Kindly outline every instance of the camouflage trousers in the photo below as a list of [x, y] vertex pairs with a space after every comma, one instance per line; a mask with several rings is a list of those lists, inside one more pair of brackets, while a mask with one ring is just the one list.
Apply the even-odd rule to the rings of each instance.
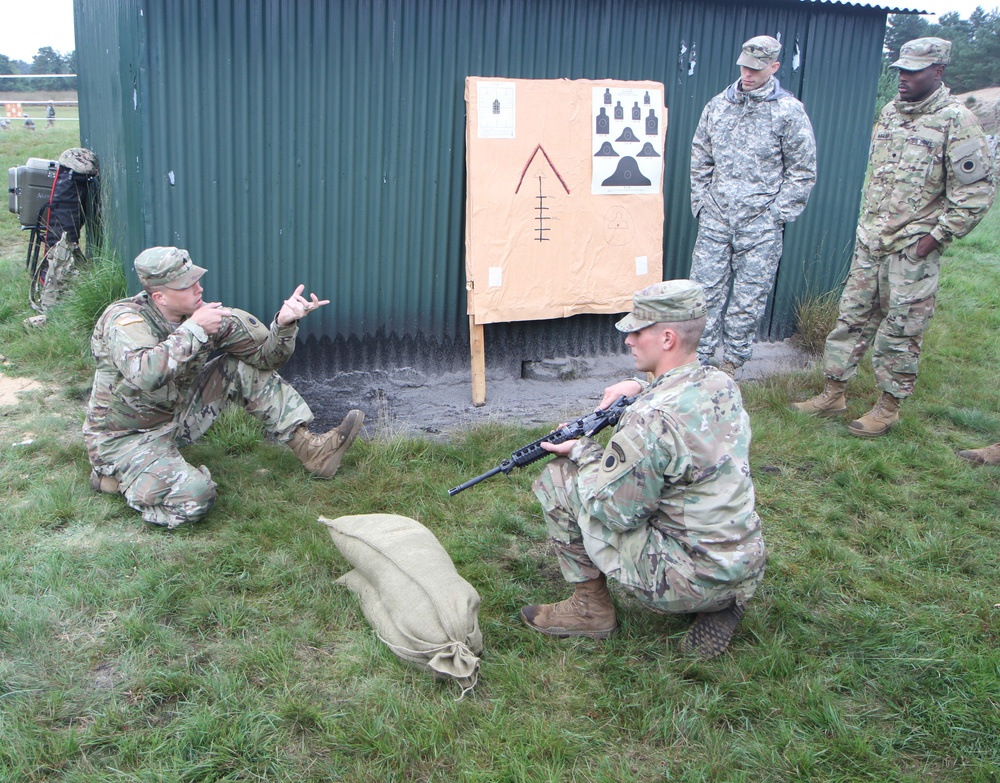
[[713, 357], [721, 339], [724, 359], [740, 366], [750, 359], [756, 334], [772, 289], [783, 247], [783, 228], [767, 211], [735, 230], [708, 213], [706, 208], [699, 213], [699, 230], [692, 256], [691, 278], [704, 286], [708, 311], [705, 330], [697, 350], [699, 359], [703, 364]]
[[562, 575], [567, 582], [577, 583], [598, 578], [602, 572], [615, 580], [646, 607], [658, 612], [674, 614], [722, 610], [735, 600], [744, 604], [752, 597], [764, 575], [764, 564], [739, 584], [711, 584], [693, 577], [699, 568], [678, 541], [650, 524], [624, 531], [614, 530], [591, 515], [583, 512], [578, 487], [579, 467], [567, 458], [558, 458], [547, 464], [532, 487], [543, 508], [547, 531], [553, 543]]
[[47, 312], [64, 299], [80, 270], [87, 260], [77, 244], [68, 241], [68, 234], [64, 233], [57, 243], [48, 250], [37, 271], [37, 275], [44, 275], [44, 284], [41, 279], [33, 280], [31, 291], [32, 304], [42, 312]]
[[877, 384], [882, 390], [902, 399], [913, 393], [924, 332], [934, 314], [936, 295], [938, 289], [941, 252], [937, 249], [921, 260], [914, 256], [915, 243], [898, 252], [875, 254], [858, 242], [839, 306], [837, 322], [826, 341], [824, 355], [824, 373], [829, 379], [847, 381], [855, 374], [858, 364], [870, 345], [872, 349], [872, 363]]
[[287, 442], [298, 425], [312, 423], [313, 416], [306, 402], [291, 385], [275, 372], [257, 369], [232, 356], [218, 356], [207, 363], [190, 388], [173, 421], [164, 426], [115, 439], [113, 447], [117, 453], [112, 474], [118, 479], [128, 505], [139, 512], [146, 522], [171, 528], [198, 521], [205, 517], [216, 499], [216, 487], [207, 468], [195, 468], [180, 455], [179, 449], [198, 440], [219, 416], [228, 402], [235, 402], [264, 424], [266, 431], [280, 441]]

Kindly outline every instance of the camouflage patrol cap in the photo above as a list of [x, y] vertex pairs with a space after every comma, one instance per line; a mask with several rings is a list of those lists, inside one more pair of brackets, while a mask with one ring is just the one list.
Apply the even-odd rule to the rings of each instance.
[[634, 293], [632, 311], [616, 323], [616, 328], [624, 333], [634, 332], [656, 323], [675, 323], [693, 320], [706, 315], [707, 311], [705, 292], [701, 285], [689, 279], [677, 279], [654, 284]]
[[741, 54], [737, 61], [738, 65], [747, 67], [756, 70], [761, 70], [775, 63], [780, 52], [781, 46], [780, 42], [771, 36], [757, 36], [750, 39], [743, 44]]
[[142, 252], [135, 259], [134, 266], [141, 283], [147, 287], [163, 287], [176, 290], [182, 290], [195, 284], [207, 270], [193, 263], [188, 251], [174, 247], [153, 247]]
[[901, 47], [899, 59], [888, 67], [911, 71], [918, 71], [937, 64], [946, 65], [950, 64], [951, 42], [945, 39], [934, 37], [926, 37], [908, 41]]
[[99, 166], [97, 156], [90, 150], [83, 148], [71, 148], [64, 151], [60, 156], [58, 160], [59, 165], [69, 169], [77, 173], [88, 176], [95, 176], [99, 175]]

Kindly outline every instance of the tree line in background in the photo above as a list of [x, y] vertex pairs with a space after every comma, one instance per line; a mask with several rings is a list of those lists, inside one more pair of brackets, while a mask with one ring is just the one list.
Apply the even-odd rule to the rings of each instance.
[[891, 62], [895, 60], [903, 43], [913, 39], [928, 36], [940, 37], [952, 42], [951, 64], [947, 68], [945, 79], [952, 92], [957, 94], [1000, 85], [1000, 10], [986, 11], [978, 6], [968, 19], [962, 19], [957, 12], [941, 15], [937, 24], [930, 23], [923, 17], [915, 15], [890, 15], [885, 40], [885, 47]]
[[[946, 73], [946, 82], [955, 94], [1000, 85], [1000, 10], [986, 11], [978, 6], [968, 19], [962, 19], [958, 12], [941, 15], [937, 23], [932, 23], [922, 16], [911, 14], [894, 14], [889, 16], [885, 39], [885, 52], [878, 93], [877, 111], [896, 95], [896, 74], [886, 66], [898, 58], [900, 48], [907, 40], [934, 35], [952, 41], [952, 61]], [[75, 51], [64, 55], [50, 47], [41, 47], [30, 63], [0, 55], [0, 74], [33, 74], [76, 73]], [[77, 85], [74, 79], [0, 79], [0, 90], [22, 92], [46, 90], [75, 90]]]
[[[22, 60], [14, 60], [0, 53], [0, 74], [76, 74], [76, 62], [75, 51], [64, 55], [50, 47], [41, 47], [30, 64]], [[77, 90], [77, 78], [34, 79], [0, 79], [0, 90], [7, 92], [20, 92]]]
[[884, 45], [885, 52], [879, 85], [876, 113], [897, 94], [897, 73], [887, 67], [898, 58], [900, 49], [909, 40], [931, 36], [943, 38], [952, 42], [952, 56], [945, 75], [945, 82], [954, 95], [1000, 85], [1000, 10], [986, 11], [978, 6], [968, 19], [962, 19], [956, 11], [940, 16], [936, 24], [919, 15], [895, 14], [889, 16]]

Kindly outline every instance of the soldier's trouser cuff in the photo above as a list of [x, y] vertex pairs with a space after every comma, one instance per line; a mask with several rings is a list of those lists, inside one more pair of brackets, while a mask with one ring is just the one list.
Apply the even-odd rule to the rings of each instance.
[[552, 539], [553, 544], [563, 578], [570, 583], [577, 583], [594, 580], [600, 577], [602, 573], [592, 562], [582, 543], [566, 544], [560, 541]]

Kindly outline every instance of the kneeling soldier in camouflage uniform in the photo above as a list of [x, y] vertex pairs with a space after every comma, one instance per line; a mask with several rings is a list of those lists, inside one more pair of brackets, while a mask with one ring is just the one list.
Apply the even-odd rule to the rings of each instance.
[[617, 618], [605, 577], [610, 576], [649, 609], [666, 613], [698, 613], [680, 649], [706, 659], [722, 654], [765, 572], [765, 549], [748, 462], [751, 431], [738, 388], [728, 375], [699, 363], [695, 353], [707, 318], [704, 288], [688, 279], [657, 283], [635, 294], [632, 312], [617, 324], [633, 354], [637, 369], [657, 376], [647, 389], [638, 380], [623, 381], [604, 390], [603, 407], [621, 395], [640, 395], [624, 414], [606, 448], [588, 438], [543, 446], [561, 457], [548, 464], [532, 487], [540, 500], [564, 579], [576, 585], [573, 596], [556, 604], [526, 606], [521, 617], [532, 628], [549, 635], [605, 638], [617, 628]]
[[934, 313], [942, 252], [953, 238], [967, 235], [987, 213], [995, 196], [990, 150], [983, 130], [974, 114], [955, 99], [941, 80], [950, 58], [951, 42], [938, 38], [920, 38], [902, 45], [899, 59], [889, 67], [898, 69], [899, 95], [883, 109], [872, 135], [868, 176], [857, 230], [855, 254], [840, 302], [836, 326], [827, 337], [824, 355], [825, 389], [820, 395], [790, 407], [804, 413], [826, 418], [847, 412], [846, 386], [871, 343], [873, 349], [872, 362], [881, 396], [872, 410], [849, 424], [849, 434], [869, 438], [881, 436], [898, 422], [900, 402], [913, 393], [923, 335]]
[[193, 264], [187, 250], [160, 246], [143, 251], [134, 262], [144, 292], [108, 306], [94, 328], [91, 345], [97, 365], [83, 432], [92, 468], [91, 485], [95, 490], [121, 493], [147, 522], [172, 528], [203, 519], [215, 501], [216, 487], [206, 467], [195, 468], [182, 458], [178, 449], [199, 439], [219, 415], [227, 401], [235, 401], [263, 423], [268, 434], [288, 444], [309, 471], [321, 478], [331, 478], [363, 425], [363, 412], [352, 409], [339, 426], [320, 436], [308, 432], [313, 416], [304, 399], [276, 372], [293, 353], [300, 318], [329, 301], [303, 298], [301, 284], [283, 304], [269, 328], [245, 311], [202, 300], [200, 279], [206, 270]]

